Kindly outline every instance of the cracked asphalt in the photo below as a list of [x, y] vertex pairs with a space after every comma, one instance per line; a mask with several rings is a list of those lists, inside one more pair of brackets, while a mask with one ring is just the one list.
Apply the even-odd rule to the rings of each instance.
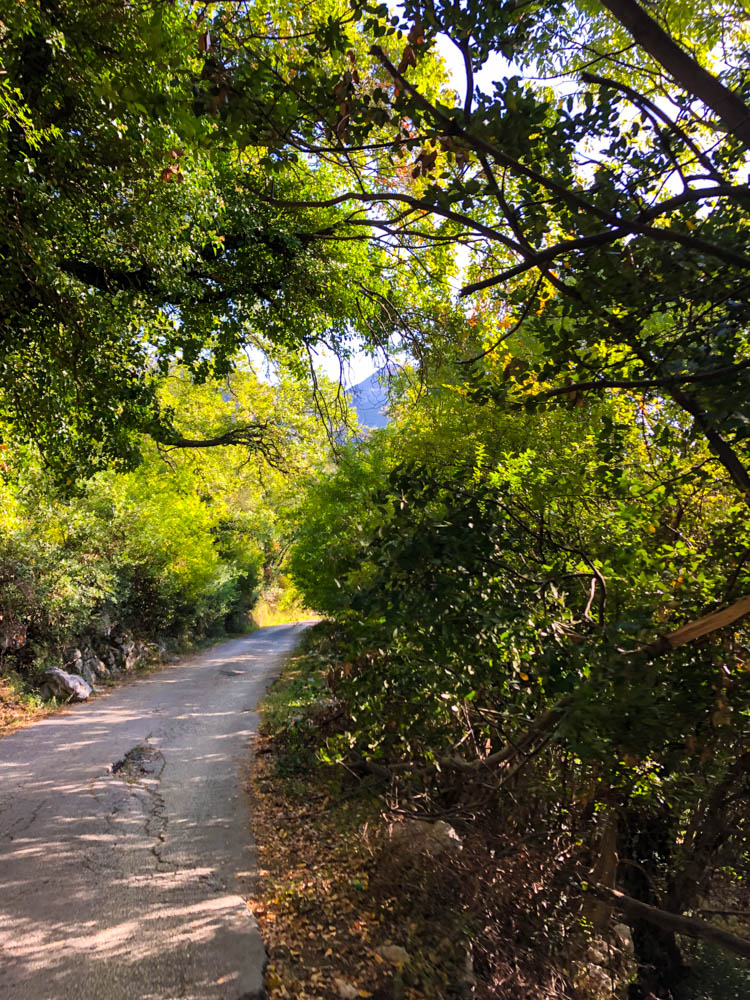
[[305, 626], [269, 627], [148, 675], [85, 704], [50, 717], [0, 740], [0, 999], [15, 1000], [254, 1000], [263, 996], [264, 951], [257, 925], [245, 903], [253, 895], [257, 870], [244, 777], [250, 756], [250, 740], [257, 728], [256, 704]]

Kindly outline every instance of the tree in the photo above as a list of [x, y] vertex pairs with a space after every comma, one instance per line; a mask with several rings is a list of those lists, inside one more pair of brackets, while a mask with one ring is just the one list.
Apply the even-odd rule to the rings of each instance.
[[[252, 189], [267, 172], [263, 150], [251, 149], [225, 107], [231, 86], [231, 60], [209, 23], [197, 25], [190, 5], [155, 2], [135, 5], [75, 3], [62, 0], [31, 10], [17, 4], [5, 5], [2, 15], [3, 60], [0, 177], [4, 205], [0, 219], [1, 280], [0, 417], [26, 440], [33, 440], [62, 480], [114, 463], [127, 469], [137, 462], [141, 431], [175, 444], [175, 429], [158, 400], [158, 384], [174, 363], [182, 364], [196, 381], [228, 373], [241, 350], [257, 349], [302, 366], [317, 343], [343, 344], [357, 327], [365, 330], [375, 310], [373, 295], [383, 280], [381, 255], [364, 247], [324, 241], [306, 218], [259, 202]], [[320, 170], [315, 183], [323, 191], [328, 181]], [[257, 434], [245, 441], [252, 448], [262, 440]], [[369, 298], [360, 292], [360, 283], [373, 288]], [[298, 189], [291, 176], [286, 188]]]
[[[446, 706], [489, 691], [474, 681], [495, 675], [489, 711], [524, 714], [528, 722], [488, 756], [504, 765], [554, 738], [582, 759], [596, 759], [598, 809], [611, 819], [621, 857], [634, 863], [616, 870], [627, 892], [650, 904], [657, 883], [677, 913], [726, 856], [746, 856], [745, 831], [725, 837], [748, 793], [737, 767], [747, 734], [746, 717], [743, 671], [747, 647], [744, 525], [750, 496], [748, 470], [747, 135], [746, 29], [737, 4], [721, 4], [718, 19], [698, 19], [695, 35], [687, 33], [691, 4], [646, 9], [634, 3], [579, 3], [406, 5], [402, 21], [390, 25], [384, 7], [362, 7], [357, 32], [369, 43], [369, 59], [349, 81], [342, 54], [340, 79], [347, 87], [346, 126], [331, 132], [330, 104], [287, 123], [283, 141], [337, 161], [344, 174], [337, 194], [299, 207], [335, 215], [338, 235], [370, 231], [401, 260], [431, 239], [469, 248], [462, 294], [473, 309], [453, 340], [456, 390], [491, 412], [538, 414], [526, 428], [532, 457], [517, 445], [490, 459], [477, 478], [456, 460], [436, 469], [424, 448], [417, 463], [394, 468], [371, 498], [359, 542], [367, 567], [347, 564], [351, 549], [338, 542], [336, 607], [371, 627], [366, 646], [384, 651], [342, 682], [367, 746], [391, 751], [401, 737], [387, 725], [391, 710], [406, 727], [412, 768], [443, 740], [459, 740]], [[449, 37], [464, 58], [465, 92], [427, 94], [419, 62], [439, 32]], [[639, 955], [662, 970], [643, 977], [643, 990], [667, 989], [680, 964], [671, 934], [649, 934], [638, 924]], [[478, 72], [499, 53], [512, 64], [491, 93], [474, 85]], [[544, 674], [536, 714], [511, 683], [516, 670], [535, 680]], [[312, 103], [323, 87], [313, 65], [293, 77]], [[574, 447], [581, 420], [590, 420], [592, 454]], [[698, 732], [706, 735], [712, 764], [691, 760]], [[467, 725], [463, 746], [479, 747], [488, 730]], [[570, 428], [553, 437], [545, 412], [551, 407]], [[612, 836], [607, 835], [601, 871], [613, 878]], [[399, 717], [394, 704], [410, 696], [415, 702]], [[477, 619], [487, 607], [487, 646]], [[677, 817], [692, 815], [686, 840]], [[711, 621], [737, 629], [714, 632]], [[710, 801], [721, 820], [709, 823]]]
[[[367, 230], [401, 259], [428, 241], [462, 242], [472, 248], [472, 279], [461, 291], [501, 319], [506, 316], [534, 333], [545, 395], [628, 386], [673, 399], [689, 416], [743, 496], [750, 492], [744, 449], [748, 367], [745, 332], [748, 256], [744, 245], [749, 194], [743, 180], [745, 140], [731, 125], [742, 113], [743, 99], [687, 52], [634, 3], [607, 5], [622, 21], [616, 26], [659, 41], [636, 49], [628, 84], [614, 54], [591, 47], [612, 29], [612, 20], [593, 4], [531, 3], [493, 8], [405, 5], [402, 33], [386, 19], [386, 7], [358, 7], [358, 24], [341, 24], [329, 51], [339, 55], [340, 81], [327, 91], [328, 65], [321, 73], [309, 59], [282, 82], [296, 97], [284, 104], [280, 121], [270, 112], [279, 146], [335, 162], [342, 172], [338, 190], [329, 198], [283, 203], [322, 211], [334, 238], [355, 239]], [[430, 91], [420, 64], [437, 34], [444, 33], [462, 53], [466, 71], [465, 95]], [[476, 73], [497, 53], [530, 72], [542, 61], [551, 71], [567, 75], [564, 92], [516, 75], [505, 75], [491, 95], [473, 85]], [[724, 6], [720, 32], [702, 22], [704, 49], [719, 36], [729, 54], [724, 74], [733, 84], [741, 73], [742, 32], [734, 4]], [[250, 47], [236, 77], [252, 80], [257, 52]], [[371, 43], [363, 64], [346, 54], [349, 42], [363, 49], [363, 38]], [[331, 125], [335, 102], [344, 118], [340, 127]], [[570, 29], [582, 26], [583, 40], [573, 45]]]
[[[591, 881], [609, 883], [616, 877], [628, 896], [658, 908], [662, 916], [630, 906], [645, 989], [673, 986], [682, 966], [669, 917], [692, 907], [722, 864], [746, 871], [748, 838], [744, 747], [747, 737], [747, 597], [704, 619], [701, 610], [748, 589], [743, 505], [728, 483], [695, 473], [712, 461], [705, 441], [653, 439], [650, 406], [631, 393], [611, 393], [599, 403], [542, 413], [510, 411], [490, 399], [480, 409], [446, 373], [389, 428], [350, 448], [334, 473], [305, 495], [290, 566], [308, 602], [338, 622], [328, 678], [346, 722], [322, 753], [400, 782], [399, 801], [413, 794], [424, 809], [504, 817], [502, 828], [528, 832], [524, 809], [533, 814], [535, 837], [548, 836], [552, 852], [569, 836], [590, 850]], [[670, 420], [684, 429], [686, 418], [672, 405]], [[502, 362], [493, 377], [503, 380]]]
[[[223, 380], [209, 380], [196, 387], [184, 370], [174, 369], [160, 389], [160, 403], [173, 417], [178, 443], [141, 442], [142, 461], [134, 471], [104, 470], [82, 482], [73, 496], [59, 489], [44, 470], [34, 449], [5, 434], [12, 446], [4, 450], [3, 477], [0, 483], [0, 646], [2, 670], [17, 668], [30, 683], [37, 667], [60, 662], [65, 647], [104, 642], [113, 630], [130, 630], [141, 640], [175, 640], [247, 629], [250, 610], [274, 573], [289, 541], [285, 514], [309, 476], [329, 461], [328, 443], [310, 390], [287, 376], [275, 385], [260, 380], [245, 366]], [[225, 426], [263, 427], [262, 447], [182, 448], [183, 441], [222, 436]], [[17, 646], [6, 642], [9, 630], [24, 638]], [[318, 389], [330, 398], [335, 390], [323, 384]]]

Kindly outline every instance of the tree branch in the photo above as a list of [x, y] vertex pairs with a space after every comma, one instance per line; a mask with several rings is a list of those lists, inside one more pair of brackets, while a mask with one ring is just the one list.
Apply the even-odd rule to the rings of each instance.
[[682, 646], [728, 626], [750, 614], [750, 596], [746, 595], [735, 602], [727, 608], [717, 611], [686, 624], [646, 646], [643, 651], [651, 653], [662, 653]]
[[535, 254], [526, 253], [524, 261], [496, 275], [464, 286], [459, 294], [463, 297], [496, 285], [534, 268], [543, 268], [559, 257], [575, 251], [585, 250], [611, 243], [631, 234], [641, 234], [662, 242], [673, 242], [699, 252], [704, 252], [733, 265], [750, 270], [750, 257], [694, 236], [669, 228], [657, 228], [642, 224], [647, 220], [653, 220], [685, 204], [698, 202], [714, 197], [750, 197], [750, 191], [745, 186], [720, 185], [715, 187], [686, 191], [642, 212], [633, 220], [619, 218], [616, 225], [611, 229], [555, 244]]
[[[351, 201], [358, 201], [369, 204], [392, 201], [407, 204], [413, 208], [429, 214], [437, 215], [471, 229], [496, 242], [500, 242], [520, 255], [525, 255], [526, 251], [520, 244], [499, 232], [494, 228], [483, 225], [470, 217], [405, 194], [394, 192], [371, 193], [365, 192], [349, 191], [331, 198], [319, 200], [289, 201], [267, 197], [262, 198], [266, 203], [277, 207], [292, 208], [322, 208], [331, 207]], [[382, 227], [381, 220], [361, 220], [369, 225]]]
[[586, 71], [581, 74], [582, 81], [620, 91], [636, 106], [645, 109], [658, 119], [686, 145], [711, 177], [719, 183], [723, 180], [709, 158], [700, 148], [667, 114], [648, 98], [624, 83]]
[[544, 735], [554, 729], [561, 720], [563, 712], [573, 702], [573, 696], [569, 695], [561, 699], [553, 706], [545, 711], [535, 720], [518, 740], [508, 744], [501, 749], [484, 758], [475, 758], [469, 762], [457, 757], [445, 758], [440, 762], [444, 766], [465, 771], [476, 771], [481, 768], [503, 764], [525, 751], [540, 735]]
[[718, 380], [746, 371], [750, 368], [750, 360], [733, 365], [729, 365], [706, 372], [651, 378], [627, 380], [605, 379], [582, 382], [576, 382], [540, 393], [533, 397], [536, 400], [542, 400], [571, 394], [569, 393], [613, 388], [630, 389], [665, 388], [687, 384], [708, 382]]
[[276, 442], [268, 437], [269, 423], [258, 421], [247, 425], [234, 427], [211, 438], [191, 439], [176, 435], [165, 434], [158, 442], [169, 448], [186, 449], [197, 449], [232, 446], [248, 447], [262, 455], [273, 467], [280, 469], [284, 468], [284, 460]]
[[750, 109], [740, 98], [700, 65], [666, 33], [662, 27], [634, 0], [601, 0], [602, 4], [626, 29], [633, 38], [651, 57], [668, 71], [679, 85], [715, 112], [733, 134], [742, 140], [746, 146], [750, 146]]
[[596, 884], [588, 886], [587, 892], [620, 911], [630, 918], [644, 920], [670, 932], [713, 943], [735, 954], [750, 958], [750, 940], [738, 936], [697, 918], [687, 917], [658, 908], [635, 899], [617, 890]]
[[724, 466], [746, 502], [750, 507], [750, 475], [734, 450], [715, 427], [709, 416], [696, 400], [687, 393], [675, 388], [670, 388], [670, 394], [676, 403], [692, 416], [695, 424], [705, 436], [713, 453]]
[[147, 292], [152, 294], [158, 290], [157, 282], [153, 271], [148, 267], [142, 267], [132, 270], [104, 267], [84, 261], [72, 259], [66, 259], [60, 262], [60, 268], [69, 275], [76, 278], [85, 284], [102, 291], [127, 290]]

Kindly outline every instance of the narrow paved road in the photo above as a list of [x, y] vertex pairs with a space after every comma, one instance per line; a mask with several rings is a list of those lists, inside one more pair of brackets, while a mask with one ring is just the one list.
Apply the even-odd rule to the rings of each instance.
[[254, 709], [265, 687], [299, 637], [300, 625], [267, 628], [145, 677], [87, 705], [74, 707], [0, 740], [0, 999], [7, 1000], [245, 1000], [262, 997], [263, 944], [245, 901], [252, 893], [257, 872], [243, 778], [257, 721]]

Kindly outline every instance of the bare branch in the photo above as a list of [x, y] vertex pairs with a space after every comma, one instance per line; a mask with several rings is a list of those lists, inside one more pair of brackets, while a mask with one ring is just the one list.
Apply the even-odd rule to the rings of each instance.
[[750, 958], [750, 940], [738, 936], [697, 918], [687, 917], [660, 909], [635, 899], [615, 889], [611, 889], [598, 884], [588, 886], [587, 892], [620, 911], [630, 918], [644, 920], [667, 931], [697, 939], [711, 942], [734, 954]]
[[678, 648], [728, 626], [750, 614], [750, 596], [746, 595], [726, 608], [685, 624], [676, 630], [648, 645], [645, 650], [651, 653], [659, 653]]
[[651, 115], [658, 119], [686, 145], [712, 178], [721, 184], [723, 179], [706, 155], [680, 127], [657, 105], [646, 97], [624, 83], [589, 72], [582, 72], [581, 77], [585, 82], [607, 87], [614, 90], [618, 90], [627, 96], [630, 101], [637, 106], [648, 110]]

